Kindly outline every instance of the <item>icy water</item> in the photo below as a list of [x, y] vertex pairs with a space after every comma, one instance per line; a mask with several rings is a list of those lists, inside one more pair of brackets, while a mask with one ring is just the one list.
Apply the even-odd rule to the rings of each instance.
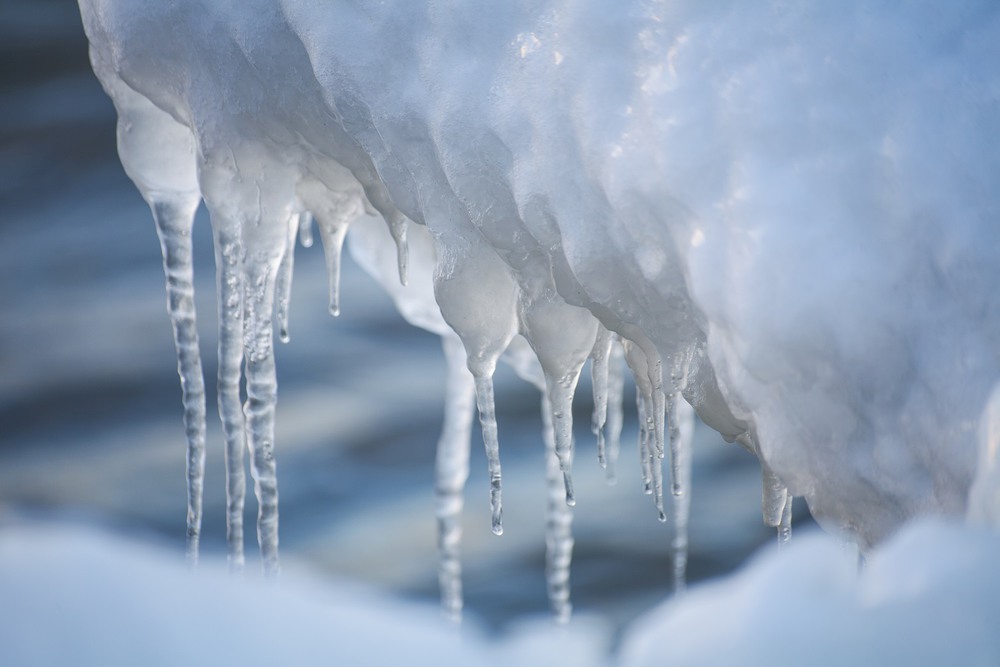
[[[8, 0], [0, 6], [0, 522], [54, 520], [100, 524], [137, 538], [158, 541], [183, 559], [185, 522], [184, 433], [174, 350], [166, 310], [158, 242], [149, 212], [116, 161], [113, 108], [88, 68], [85, 39], [75, 3], [68, 0]], [[318, 245], [298, 251], [290, 320], [291, 342], [277, 349], [279, 392], [277, 438], [283, 566], [287, 570], [305, 566], [430, 601], [437, 596], [432, 462], [442, 414], [444, 363], [438, 338], [405, 324], [381, 289], [345, 256], [340, 319], [328, 316], [323, 254]], [[497, 376], [497, 408], [504, 470], [505, 533], [497, 538], [490, 531], [489, 488], [482, 445], [476, 434], [466, 498], [464, 552], [466, 611], [498, 630], [524, 616], [547, 613], [544, 577], [545, 474], [538, 392], [502, 367]], [[671, 593], [670, 524], [659, 524], [651, 499], [641, 493], [633, 388], [628, 387], [618, 485], [606, 485], [590, 431], [590, 386], [582, 381], [575, 406], [577, 499], [572, 594], [576, 611], [603, 615], [620, 625]], [[689, 568], [690, 582], [729, 572], [775, 534], [761, 524], [759, 471], [754, 459], [701, 425], [696, 429]], [[210, 229], [202, 211], [195, 232], [197, 300], [210, 410], [202, 553], [225, 557], [223, 442], [215, 412], [215, 281]], [[248, 570], [256, 571], [254, 531], [247, 529]], [[257, 510], [250, 497], [247, 509], [248, 529]]]

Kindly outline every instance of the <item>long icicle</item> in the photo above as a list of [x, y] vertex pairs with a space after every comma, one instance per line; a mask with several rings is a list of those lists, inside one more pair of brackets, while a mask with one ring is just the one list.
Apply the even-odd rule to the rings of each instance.
[[643, 489], [644, 494], [649, 495], [653, 494], [652, 473], [650, 466], [651, 460], [649, 451], [650, 449], [650, 432], [647, 426], [646, 409], [646, 402], [641, 391], [637, 391], [636, 396], [636, 404], [639, 427], [638, 440], [639, 456], [641, 469]]
[[305, 213], [292, 214], [288, 222], [288, 235], [285, 250], [278, 271], [276, 282], [276, 307], [275, 317], [281, 342], [285, 343], [289, 342], [289, 313], [294, 265], [295, 241], [304, 217]]
[[192, 229], [195, 211], [200, 198], [196, 195], [151, 201], [151, 208], [160, 242], [165, 273], [168, 311], [172, 325], [182, 390], [182, 398], [187, 445], [186, 465], [187, 485], [187, 520], [186, 557], [189, 564], [197, 565], [202, 520], [205, 461], [206, 417], [205, 384], [200, 353], [194, 297]]
[[251, 474], [258, 505], [257, 534], [265, 576], [276, 576], [280, 569], [278, 554], [278, 496], [274, 446], [274, 423], [277, 395], [276, 371], [274, 358], [272, 316], [274, 305], [277, 263], [257, 258], [252, 251], [250, 246], [244, 262], [244, 351], [247, 397], [244, 407]]
[[469, 473], [470, 438], [475, 407], [475, 382], [466, 365], [466, 352], [459, 338], [451, 335], [442, 336], [447, 369], [446, 397], [443, 429], [437, 447], [435, 473], [435, 503], [437, 523], [438, 575], [442, 609], [447, 618], [457, 622], [461, 620], [463, 604], [461, 553], [463, 494]]
[[578, 372], [562, 378], [554, 378], [546, 374], [546, 391], [550, 404], [555, 443], [554, 450], [559, 462], [565, 489], [564, 501], [567, 506], [575, 506], [576, 502], [572, 474], [573, 447], [572, 426], [572, 402], [579, 376]]
[[568, 623], [572, 612], [572, 604], [570, 598], [570, 581], [572, 554], [574, 545], [572, 530], [573, 509], [566, 503], [566, 491], [559, 459], [556, 453], [556, 436], [552, 418], [553, 408], [547, 392], [543, 392], [542, 405], [543, 435], [545, 447], [546, 473], [548, 496], [546, 511], [546, 577], [548, 598], [556, 621], [560, 623]]
[[499, 451], [498, 433], [495, 410], [494, 389], [493, 385], [492, 374], [475, 376], [476, 399], [487, 458], [490, 482], [491, 525], [493, 534], [502, 535], [503, 531], [502, 512], [502, 478]]
[[[640, 427], [639, 432], [639, 449], [643, 480], [644, 494], [655, 494], [655, 477], [654, 468], [660, 468], [660, 460], [655, 441], [656, 436], [654, 393], [645, 353], [639, 346], [630, 341], [624, 341], [625, 359], [636, 383], [636, 401]], [[662, 501], [655, 499], [658, 510], [662, 505]]]
[[227, 552], [230, 569], [235, 572], [243, 571], [244, 564], [243, 518], [246, 488], [244, 465], [244, 449], [247, 443], [240, 395], [243, 355], [243, 288], [240, 268], [243, 252], [240, 230], [237, 225], [230, 224], [213, 215], [213, 224], [216, 262], [219, 321], [218, 366], [218, 405], [225, 443], [227, 506]]
[[694, 422], [694, 411], [678, 392], [668, 399], [669, 436], [671, 440], [671, 449], [677, 452], [676, 466], [677, 472], [676, 480], [680, 486], [680, 492], [673, 495], [672, 500], [674, 524], [673, 553], [674, 588], [676, 593], [682, 592], [686, 587], [686, 571], [688, 556], [688, 527], [690, 515]]
[[650, 407], [656, 403], [647, 396], [643, 401], [646, 422], [645, 445], [645, 454], [647, 458], [647, 464], [652, 496], [657, 512], [657, 517], [660, 522], [666, 521], [663, 487], [663, 476], [662, 459], [656, 444], [655, 426], [651, 425], [649, 415], [650, 411], [656, 409]]
[[594, 407], [592, 421], [592, 431], [597, 439], [597, 451], [599, 464], [604, 468], [608, 467], [606, 448], [605, 427], [608, 415], [609, 370], [610, 352], [614, 335], [600, 324], [591, 357], [591, 371], [593, 391]]
[[612, 334], [612, 341], [609, 354], [608, 375], [608, 404], [607, 419], [605, 423], [605, 434], [607, 469], [607, 480], [611, 484], [617, 483], [616, 470], [620, 449], [620, 442], [624, 419], [623, 401], [624, 389], [624, 352], [620, 341], [617, 335]]

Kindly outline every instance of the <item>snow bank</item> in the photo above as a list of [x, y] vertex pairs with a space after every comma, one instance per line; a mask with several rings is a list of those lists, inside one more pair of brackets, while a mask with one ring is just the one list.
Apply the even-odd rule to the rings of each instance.
[[[261, 510], [258, 525], [267, 568], [277, 569], [277, 497], [273, 434], [275, 391], [270, 316], [288, 279], [294, 230], [307, 211], [316, 217], [330, 260], [332, 288], [346, 226], [363, 211], [382, 214], [399, 248], [398, 273], [406, 279], [408, 220], [430, 229], [436, 258], [432, 288], [443, 319], [463, 342], [473, 376], [490, 465], [494, 531], [502, 530], [499, 453], [491, 377], [497, 361], [517, 332], [527, 338], [545, 374], [567, 502], [573, 502], [569, 405], [578, 377], [602, 326], [630, 342], [640, 385], [648, 388], [650, 451], [664, 452], [668, 400], [680, 391], [707, 423], [759, 455], [766, 480], [765, 519], [777, 524], [789, 494], [803, 496], [820, 522], [870, 547], [916, 515], [963, 514], [976, 466], [975, 430], [988, 393], [1000, 374], [1000, 224], [1000, 73], [1000, 10], [989, 0], [899, 3], [850, 1], [817, 5], [586, 0], [513, 4], [392, 1], [372, 3], [80, 0], [95, 70], [120, 111], [119, 146], [123, 164], [152, 207], [164, 239], [182, 373], [191, 378], [193, 315], [185, 308], [184, 233], [200, 197], [211, 211], [220, 268], [222, 413], [232, 457], [232, 518], [243, 508], [237, 461], [246, 429]], [[680, 442], [671, 441], [674, 492], [683, 495]], [[185, 398], [197, 445], [198, 391]], [[241, 359], [246, 358], [247, 406], [239, 411]], [[197, 446], [189, 459], [192, 490], [199, 482]], [[193, 499], [188, 531], [196, 537], [201, 519]]]
[[361, 665], [598, 665], [646, 666], [807, 664], [812, 665], [994, 665], [1000, 662], [1000, 581], [995, 568], [1000, 542], [997, 533], [929, 520], [910, 526], [876, 551], [859, 574], [854, 553], [824, 534], [802, 535], [787, 550], [767, 549], [738, 574], [697, 588], [636, 620], [626, 631], [618, 654], [609, 656], [609, 629], [596, 618], [579, 618], [557, 629], [550, 621], [531, 621], [494, 640], [487, 640], [468, 622], [460, 633], [431, 608], [403, 602], [353, 585], [287, 572], [280, 584], [231, 576], [221, 563], [205, 562], [192, 574], [170, 553], [80, 527], [6, 525], [0, 537], [0, 665], [180, 665], [210, 663], [258, 665], [338, 664]]
[[469, 622], [460, 633], [432, 608], [404, 602], [349, 584], [289, 572], [279, 585], [231, 576], [222, 563], [204, 562], [195, 573], [187, 570], [171, 553], [80, 527], [5, 526], [0, 537], [0, 596], [5, 602], [0, 617], [0, 665], [174, 666], [196, 664], [285, 665], [331, 664], [380, 666], [393, 664], [473, 667], [483, 665], [546, 665], [563, 658], [575, 665], [604, 665], [608, 638], [607, 629], [594, 619], [582, 620], [539, 642], [539, 626], [529, 623], [501, 644], [490, 643]]
[[698, 588], [682, 599], [669, 602], [637, 622], [624, 639], [621, 664], [625, 667], [744, 665], [891, 665], [994, 665], [1000, 663], [1000, 638], [995, 631], [1000, 621], [1000, 582], [995, 565], [1000, 549], [1000, 537], [995, 532], [927, 520], [911, 524], [873, 554], [859, 573], [854, 555], [828, 536], [816, 534], [800, 537], [785, 551], [771, 550], [760, 555], [735, 576]]

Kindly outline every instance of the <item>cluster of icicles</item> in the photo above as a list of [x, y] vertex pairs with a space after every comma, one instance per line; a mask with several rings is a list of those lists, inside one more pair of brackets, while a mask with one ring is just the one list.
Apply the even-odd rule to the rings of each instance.
[[[536, 266], [524, 262], [515, 280], [486, 240], [469, 235], [436, 234], [408, 221], [395, 207], [368, 162], [346, 166], [325, 159], [322, 178], [275, 163], [264, 148], [245, 141], [227, 147], [228, 161], [220, 164], [194, 158], [200, 151], [192, 131], [124, 82], [107, 64], [100, 49], [92, 49], [93, 66], [119, 112], [118, 145], [122, 164], [152, 210], [161, 246], [182, 389], [187, 442], [187, 558], [197, 562], [202, 520], [206, 427], [205, 389], [194, 303], [191, 231], [197, 207], [204, 201], [211, 215], [216, 256], [219, 321], [218, 405], [225, 439], [228, 558], [232, 568], [242, 570], [246, 450], [258, 505], [257, 532], [264, 574], [278, 574], [278, 501], [274, 433], [277, 392], [272, 333], [287, 342], [289, 305], [296, 241], [309, 248], [314, 220], [326, 255], [331, 314], [338, 315], [341, 253], [351, 221], [384, 218], [390, 233], [383, 238], [369, 230], [352, 236], [352, 249], [359, 262], [389, 290], [402, 314], [412, 323], [441, 335], [448, 367], [444, 428], [438, 445], [436, 477], [440, 589], [445, 613], [456, 619], [461, 616], [460, 518], [468, 466], [473, 404], [478, 411], [489, 468], [492, 531], [503, 533], [500, 454], [492, 375], [501, 358], [541, 390], [549, 492], [546, 526], [547, 589], [556, 619], [570, 618], [569, 573], [572, 548], [573, 462], [572, 404], [580, 373], [590, 359], [594, 393], [593, 431], [597, 440], [597, 458], [613, 480], [623, 419], [622, 400], [625, 365], [636, 381], [639, 422], [639, 459], [643, 490], [652, 497], [661, 522], [666, 520], [663, 462], [668, 460], [673, 522], [674, 581], [678, 591], [685, 586], [693, 411], [677, 390], [663, 387], [661, 361], [652, 346], [645, 347], [606, 329], [590, 311], [563, 302], [548, 276], [530, 275]], [[790, 535], [791, 497], [765, 466], [764, 519], [779, 530], [779, 542]], [[283, 184], [295, 197], [278, 202]], [[393, 260], [386, 264], [386, 248], [395, 243]]]
[[[241, 566], [245, 449], [260, 509], [257, 530], [265, 572], [278, 571], [278, 519], [274, 432], [276, 393], [273, 330], [286, 337], [294, 241], [317, 225], [329, 264], [332, 312], [338, 312], [339, 259], [349, 223], [372, 216], [383, 218], [398, 252], [376, 275], [395, 274], [417, 291], [389, 288], [406, 319], [442, 335], [451, 371], [438, 465], [444, 598], [453, 614], [459, 609], [457, 541], [473, 396], [486, 442], [494, 532], [502, 529], [500, 455], [491, 376], [504, 356], [543, 390], [551, 486], [549, 584], [558, 615], [566, 615], [573, 446], [570, 406], [580, 373], [592, 358], [599, 458], [609, 466], [617, 455], [622, 355], [638, 385], [642, 479], [664, 518], [665, 496], [674, 498], [678, 583], [683, 581], [692, 407], [705, 423], [758, 456], [762, 466], [764, 519], [787, 537], [792, 488], [821, 520], [871, 546], [914, 515], [963, 512], [974, 471], [973, 426], [997, 374], [1000, 319], [992, 306], [997, 264], [984, 239], [995, 239], [996, 113], [990, 92], [1000, 16], [983, 0], [956, 2], [952, 21], [939, 20], [939, 9], [852, 2], [818, 5], [587, 0], [522, 3], [438, 2], [320, 3], [297, 0], [79, 0], [95, 71], [119, 112], [118, 150], [125, 170], [151, 206], [162, 241], [188, 428], [189, 552], [195, 558], [200, 529], [205, 430], [204, 389], [192, 297], [190, 229], [196, 208], [204, 201], [214, 230], [219, 298], [219, 405], [226, 447], [230, 559]], [[358, 242], [359, 256], [387, 244]]]
[[[678, 393], [668, 396], [650, 383], [648, 361], [641, 349], [595, 322], [584, 346], [566, 365], [545, 371], [536, 358], [527, 330], [510, 339], [501, 359], [541, 391], [548, 497], [546, 512], [546, 579], [554, 617], [564, 622], [571, 614], [569, 579], [573, 542], [571, 526], [575, 500], [571, 469], [573, 454], [571, 401], [585, 361], [591, 361], [594, 406], [592, 429], [597, 441], [597, 459], [614, 483], [623, 423], [624, 368], [629, 368], [635, 381], [639, 427], [638, 450], [643, 492], [652, 496], [660, 521], [666, 522], [663, 462], [668, 459], [674, 536], [672, 543], [675, 590], [683, 590], [685, 581], [694, 412]], [[279, 262], [271, 275], [261, 276], [262, 268], [242, 260], [238, 242], [217, 245], [220, 322], [219, 407], [226, 436], [227, 534], [230, 565], [237, 570], [243, 568], [244, 442], [252, 456], [251, 469], [259, 504], [258, 535], [265, 574], [274, 575], [279, 571], [277, 489], [273, 444], [275, 389], [272, 332], [276, 328], [283, 343], [289, 341], [288, 318], [296, 239], [304, 248], [313, 246], [313, 214], [303, 209], [288, 218]], [[471, 374], [464, 344], [438, 313], [430, 290], [435, 251], [428, 232], [419, 226], [389, 236], [374, 227], [376, 220], [366, 216], [352, 236], [351, 251], [362, 266], [386, 287], [407, 321], [441, 335], [447, 366], [444, 426], [438, 445], [435, 476], [441, 604], [449, 618], [460, 619], [463, 605], [460, 552], [463, 493], [469, 470], [469, 447], [474, 410], [477, 406], [489, 465], [492, 532], [503, 533], [500, 452], [491, 373]], [[174, 332], [182, 387], [188, 447], [187, 557], [197, 563], [202, 517], [206, 416], [204, 383], [195, 321], [191, 232], [197, 200], [184, 201], [140, 188], [152, 210], [160, 240], [167, 280], [168, 308]], [[338, 316], [340, 261], [350, 217], [324, 218], [316, 217], [329, 271], [330, 312]], [[779, 545], [790, 539], [792, 501], [779, 481], [765, 479], [765, 519], [778, 528]], [[240, 368], [245, 362], [248, 400], [240, 407]], [[389, 266], [391, 240], [396, 243]]]
[[[527, 328], [508, 341], [502, 358], [523, 378], [541, 390], [549, 499], [546, 511], [546, 579], [553, 612], [560, 621], [570, 618], [569, 574], [572, 551], [572, 508], [575, 504], [571, 467], [573, 457], [572, 400], [584, 363], [590, 359], [594, 397], [592, 429], [597, 439], [597, 459], [614, 482], [623, 421], [624, 366], [630, 369], [637, 388], [638, 448], [643, 490], [653, 498], [660, 521], [667, 521], [662, 464], [668, 453], [673, 523], [673, 572], [676, 590], [685, 587], [693, 411], [679, 394], [668, 395], [651, 383], [649, 363], [641, 348], [602, 327], [595, 319], [582, 337], [581, 344], [563, 363], [551, 359], [547, 369], [538, 363]], [[289, 341], [288, 320], [296, 238], [305, 247], [313, 246], [313, 214], [303, 209], [287, 217], [277, 264], [255, 263], [238, 242], [216, 226], [220, 323], [219, 406], [226, 439], [227, 521], [228, 558], [233, 569], [243, 568], [244, 446], [249, 450], [259, 509], [257, 531], [265, 574], [278, 573], [278, 501], [273, 439], [276, 390], [272, 335], [275, 327], [282, 341]], [[447, 364], [445, 418], [436, 458], [436, 508], [438, 527], [439, 578], [443, 609], [451, 618], [460, 618], [462, 606], [460, 551], [463, 492], [468, 473], [473, 400], [478, 409], [489, 467], [492, 532], [503, 533], [500, 453], [492, 381], [493, 359], [487, 372], [472, 373], [463, 342], [443, 321], [428, 289], [408, 288], [411, 281], [429, 287], [435, 259], [429, 233], [421, 227], [389, 229], [395, 242], [397, 279], [384, 264], [386, 243], [368, 223], [351, 241], [354, 255], [371, 275], [387, 286], [401, 313], [412, 323], [441, 335]], [[177, 350], [187, 434], [187, 559], [197, 562], [201, 529], [206, 427], [205, 389], [195, 319], [191, 230], [198, 199], [149, 190], [136, 181], [151, 208], [161, 244], [167, 283], [168, 305]], [[363, 211], [353, 210], [339, 217], [321, 209], [316, 217], [327, 262], [331, 314], [338, 315], [341, 252], [350, 221]], [[764, 519], [778, 528], [779, 544], [789, 540], [792, 503], [780, 481], [765, 478]], [[241, 368], [245, 363], [247, 402], [240, 406]]]

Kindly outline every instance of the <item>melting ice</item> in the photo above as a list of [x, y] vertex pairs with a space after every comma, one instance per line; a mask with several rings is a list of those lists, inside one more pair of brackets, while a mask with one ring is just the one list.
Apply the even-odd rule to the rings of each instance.
[[458, 513], [468, 469], [468, 441], [475, 404], [487, 449], [493, 531], [502, 532], [501, 430], [495, 416], [492, 375], [504, 358], [542, 391], [550, 488], [547, 571], [555, 613], [567, 615], [574, 453], [570, 405], [585, 362], [592, 360], [598, 458], [613, 476], [620, 453], [622, 362], [627, 362], [639, 390], [638, 469], [662, 518], [671, 500], [679, 587], [684, 577], [692, 415], [753, 452], [761, 462], [764, 520], [788, 537], [792, 497], [803, 497], [819, 521], [869, 547], [918, 514], [964, 514], [977, 463], [976, 430], [990, 390], [1000, 375], [1000, 225], [1000, 97], [1000, 12], [989, 0], [873, 6], [860, 0], [806, 7], [771, 4], [587, 0], [583, 2], [322, 4], [300, 1], [80, 0], [94, 69], [119, 112], [118, 143], [123, 166], [150, 205], [161, 238], [188, 432], [188, 554], [196, 560], [200, 530], [205, 404], [191, 287], [190, 226], [199, 201], [209, 209], [216, 250], [219, 314], [219, 407], [226, 443], [230, 563], [241, 568], [244, 446], [260, 506], [257, 533], [266, 572], [279, 571], [273, 329], [285, 340], [295, 237], [309, 245], [314, 220], [328, 260], [331, 312], [339, 312], [339, 261], [351, 222], [381, 216], [390, 240], [357, 233], [355, 251], [387, 287], [407, 320], [442, 335], [449, 370], [444, 429], [439, 445], [437, 483], [443, 600], [450, 614], [461, 610]]

